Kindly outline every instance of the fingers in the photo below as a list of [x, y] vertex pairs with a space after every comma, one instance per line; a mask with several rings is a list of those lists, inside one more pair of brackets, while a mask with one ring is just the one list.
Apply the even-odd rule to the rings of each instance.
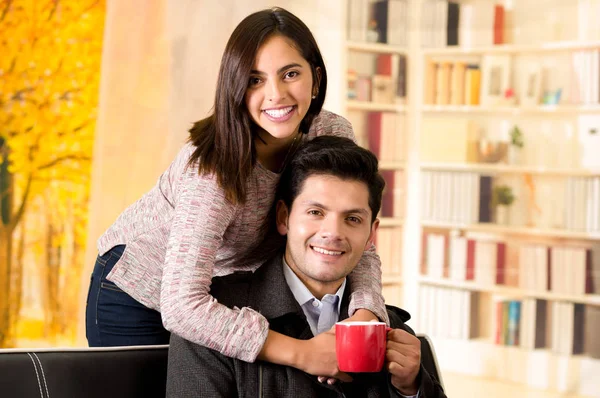
[[342, 372], [338, 372], [337, 378], [332, 378], [324, 376], [319, 376], [317, 380], [321, 383], [325, 383], [325, 382], [330, 385], [331, 385], [335, 384], [338, 380], [344, 382], [352, 382], [353, 379], [347, 374]]
[[388, 336], [388, 341], [391, 341], [404, 344], [412, 345], [416, 345], [420, 348], [420, 341], [417, 337], [402, 329], [391, 329], [388, 333], [387, 338]]

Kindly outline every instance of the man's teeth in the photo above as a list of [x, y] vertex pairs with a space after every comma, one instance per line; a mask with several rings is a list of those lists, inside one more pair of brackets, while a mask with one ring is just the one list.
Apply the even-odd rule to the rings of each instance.
[[292, 111], [293, 107], [293, 106], [285, 108], [270, 110], [265, 110], [264, 112], [268, 114], [270, 116], [274, 118], [280, 118], [288, 114]]
[[319, 253], [329, 255], [340, 255], [344, 252], [340, 251], [330, 251], [322, 248], [314, 247], [313, 246], [313, 250]]

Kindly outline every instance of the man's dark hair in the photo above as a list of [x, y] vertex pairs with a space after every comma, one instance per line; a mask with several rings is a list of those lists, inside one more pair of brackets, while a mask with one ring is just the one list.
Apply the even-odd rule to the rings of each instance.
[[361, 147], [351, 140], [347, 138], [332, 136], [319, 136], [300, 147], [282, 173], [277, 192], [277, 198], [283, 201], [290, 211], [295, 199], [300, 193], [307, 178], [314, 175], [331, 175], [346, 180], [363, 182], [368, 188], [369, 194], [369, 204], [372, 214], [371, 223], [375, 220], [380, 209], [383, 190], [385, 186], [385, 182], [378, 170], [378, 161], [375, 155], [368, 150]]

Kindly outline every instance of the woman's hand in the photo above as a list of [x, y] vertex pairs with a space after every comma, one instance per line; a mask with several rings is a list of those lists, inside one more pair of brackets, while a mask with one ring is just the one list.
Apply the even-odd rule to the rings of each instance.
[[375, 315], [371, 312], [369, 310], [363, 309], [360, 309], [356, 310], [353, 316], [341, 322], [356, 321], [362, 321], [360, 322], [367, 321], [379, 321], [379, 320], [376, 315]]
[[336, 354], [335, 327], [310, 339], [302, 342], [301, 353], [298, 358], [297, 368], [307, 373], [319, 376], [319, 381], [324, 382], [325, 380], [330, 384], [334, 383], [336, 379], [347, 382], [353, 381], [349, 374], [339, 371]]

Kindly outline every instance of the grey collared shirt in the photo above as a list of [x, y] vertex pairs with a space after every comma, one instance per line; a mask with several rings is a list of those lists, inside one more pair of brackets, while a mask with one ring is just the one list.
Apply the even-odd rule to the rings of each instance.
[[319, 334], [318, 330], [319, 320], [325, 302], [330, 302], [337, 299], [337, 313], [333, 322], [329, 328], [331, 328], [339, 318], [339, 313], [342, 299], [346, 285], [346, 278], [335, 294], [326, 294], [320, 301], [315, 297], [298, 277], [291, 269], [287, 263], [284, 255], [283, 262], [283, 270], [286, 281], [294, 297], [301, 307], [306, 317], [313, 335]]

